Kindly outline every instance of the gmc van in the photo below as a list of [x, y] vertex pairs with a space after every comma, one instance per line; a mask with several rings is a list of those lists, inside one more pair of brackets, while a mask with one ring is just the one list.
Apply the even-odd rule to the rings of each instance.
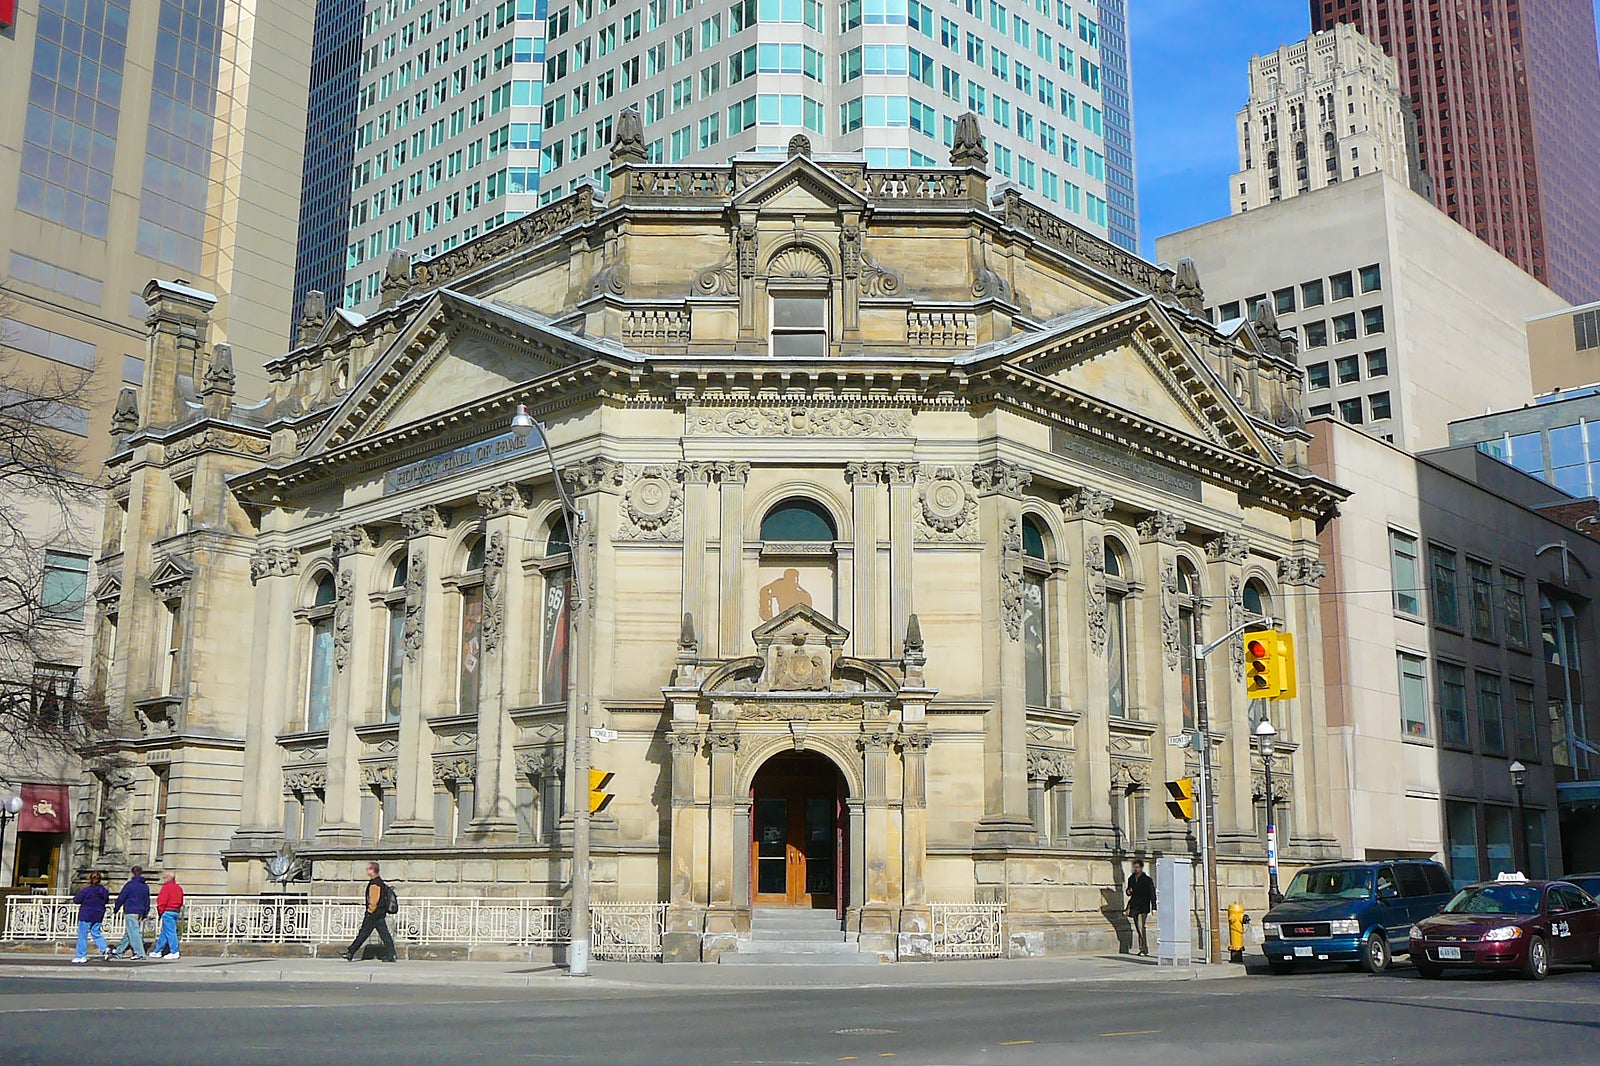
[[1278, 974], [1289, 972], [1298, 965], [1331, 962], [1350, 962], [1374, 974], [1387, 970], [1395, 955], [1409, 953], [1409, 931], [1412, 924], [1437, 912], [1454, 894], [1448, 873], [1437, 862], [1418, 860], [1369, 861], [1341, 861], [1302, 868], [1293, 878], [1281, 902], [1265, 915], [1263, 951], [1271, 971]]

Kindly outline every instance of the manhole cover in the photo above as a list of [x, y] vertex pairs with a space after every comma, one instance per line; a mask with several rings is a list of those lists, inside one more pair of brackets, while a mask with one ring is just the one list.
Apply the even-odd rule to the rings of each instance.
[[834, 1031], [835, 1035], [893, 1035], [899, 1031], [891, 1029], [863, 1027], [865, 1028], [847, 1028]]

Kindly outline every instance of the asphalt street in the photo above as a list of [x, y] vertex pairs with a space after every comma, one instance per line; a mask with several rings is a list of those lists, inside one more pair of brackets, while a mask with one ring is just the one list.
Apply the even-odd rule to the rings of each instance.
[[929, 1066], [1063, 1066], [1152, 1063], [1189, 1066], [1266, 1064], [1600, 1064], [1600, 974], [1568, 970], [1537, 984], [1515, 979], [1466, 977], [1426, 983], [1406, 967], [1381, 978], [1341, 972], [1154, 983], [1034, 983], [1017, 986], [683, 991], [665, 987], [624, 989], [564, 981], [533, 989], [363, 985], [159, 983], [30, 977], [0, 979], [0, 1061], [10, 1066], [105, 1064], [243, 1066], [358, 1062], [395, 1066], [445, 1063], [798, 1064], [878, 1061]]

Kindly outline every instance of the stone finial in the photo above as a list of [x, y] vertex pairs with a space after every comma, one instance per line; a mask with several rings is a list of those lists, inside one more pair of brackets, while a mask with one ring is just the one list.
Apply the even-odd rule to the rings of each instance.
[[207, 391], [225, 392], [229, 395], [233, 394], [236, 381], [231, 344], [220, 343], [214, 346], [209, 365], [204, 376], [204, 384]]
[[810, 139], [803, 134], [796, 134], [789, 140], [787, 148], [787, 157], [792, 159], [796, 157], [811, 158], [812, 152], [812, 145]]
[[395, 248], [389, 253], [380, 287], [380, 308], [394, 306], [410, 287], [411, 257], [407, 252]]
[[905, 638], [902, 664], [905, 672], [906, 684], [917, 687], [923, 683], [926, 658], [924, 643], [917, 614], [911, 613], [908, 618]]
[[320, 290], [310, 290], [305, 297], [299, 322], [296, 343], [296, 347], [303, 347], [315, 342], [326, 322], [327, 303], [325, 294]]
[[610, 152], [610, 157], [613, 165], [642, 164], [648, 160], [644, 142], [642, 117], [637, 106], [629, 106], [619, 113], [614, 124]]
[[111, 429], [114, 436], [121, 438], [128, 436], [138, 429], [140, 422], [137, 390], [130, 386], [123, 386], [119, 392], [111, 421]]
[[1204, 295], [1195, 261], [1191, 258], [1186, 257], [1179, 260], [1175, 273], [1174, 292], [1181, 306], [1192, 312], [1198, 314], [1203, 313], [1204, 305]]
[[977, 115], [970, 111], [958, 117], [955, 127], [950, 155], [950, 164], [955, 167], [973, 167], [981, 169], [986, 167], [988, 160], [988, 153], [984, 143]]
[[697, 654], [698, 645], [693, 616], [691, 612], [685, 612], [683, 616], [678, 643], [680, 654], [684, 653]]
[[1284, 344], [1272, 302], [1269, 298], [1258, 301], [1251, 313], [1251, 322], [1265, 351], [1270, 354], [1280, 356], [1284, 354]]

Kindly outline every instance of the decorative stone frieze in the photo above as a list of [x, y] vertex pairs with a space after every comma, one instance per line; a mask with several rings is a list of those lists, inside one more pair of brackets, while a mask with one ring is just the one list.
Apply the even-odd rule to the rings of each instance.
[[327, 775], [326, 768], [322, 766], [288, 769], [284, 771], [284, 786], [286, 791], [300, 793], [316, 792], [327, 788]]
[[462, 754], [433, 760], [432, 767], [433, 779], [437, 785], [446, 785], [461, 782], [471, 783], [475, 778], [477, 767], [476, 755]]
[[692, 409], [686, 421], [686, 432], [692, 435], [712, 435], [778, 437], [905, 437], [910, 435], [912, 415], [909, 410], [888, 408], [739, 407]]
[[390, 789], [394, 788], [397, 782], [397, 771], [395, 761], [363, 762], [360, 767], [360, 777], [363, 787]]
[[1039, 781], [1072, 781], [1074, 758], [1073, 752], [1057, 749], [1029, 746], [1026, 754], [1028, 779]]

